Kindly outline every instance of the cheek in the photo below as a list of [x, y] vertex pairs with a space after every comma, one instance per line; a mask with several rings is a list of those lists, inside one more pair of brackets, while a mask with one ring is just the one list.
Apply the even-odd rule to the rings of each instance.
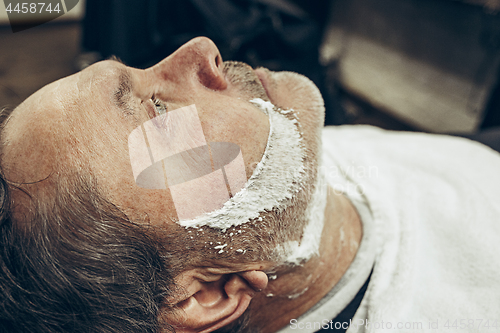
[[156, 190], [144, 189], [137, 186], [134, 181], [124, 181], [123, 178], [117, 178], [116, 181], [109, 181], [102, 185], [106, 188], [105, 196], [133, 221], [138, 223], [149, 224], [164, 227], [177, 221], [177, 214], [169, 190]]
[[208, 142], [230, 142], [239, 146], [243, 156], [247, 178], [251, 177], [255, 164], [261, 160], [266, 147], [269, 134], [269, 122], [267, 116], [257, 109], [250, 105], [246, 105], [235, 110], [220, 111], [209, 116], [205, 116], [201, 119], [204, 133]]

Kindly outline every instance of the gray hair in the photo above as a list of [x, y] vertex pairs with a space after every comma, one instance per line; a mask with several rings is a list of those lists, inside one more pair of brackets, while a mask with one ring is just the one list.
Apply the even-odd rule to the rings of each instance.
[[[168, 242], [153, 228], [130, 221], [117, 207], [100, 196], [94, 184], [85, 177], [72, 175], [70, 184], [59, 185], [52, 199], [33, 197], [20, 187], [9, 183], [0, 170], [0, 332], [104, 332], [109, 333], [174, 331], [161, 321], [160, 313], [172, 307], [166, 301], [174, 291], [173, 271], [169, 265]], [[28, 197], [33, 206], [27, 214], [14, 214], [13, 195], [16, 191]]]

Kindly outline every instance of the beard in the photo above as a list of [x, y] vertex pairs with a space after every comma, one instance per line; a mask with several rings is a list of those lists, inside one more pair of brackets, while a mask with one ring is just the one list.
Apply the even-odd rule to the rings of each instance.
[[[271, 104], [268, 94], [254, 70], [248, 65], [238, 62], [224, 62], [224, 71], [226, 78], [239, 92], [242, 98], [252, 102], [269, 116], [272, 129], [269, 134], [268, 143], [262, 160], [254, 166], [253, 174], [243, 189], [227, 202], [224, 208], [207, 214], [201, 218], [199, 224], [177, 233], [170, 243], [173, 248], [186, 250], [171, 254], [192, 267], [211, 265], [229, 267], [239, 267], [248, 263], [271, 262], [277, 267], [287, 264], [297, 264], [309, 258], [303, 257], [295, 258], [291, 263], [289, 259], [300, 244], [306, 227], [311, 221], [310, 203], [318, 189], [318, 160], [320, 145], [318, 131], [322, 122], [321, 116], [324, 111], [320, 108], [319, 116], [312, 124], [303, 122], [318, 112], [307, 110], [302, 102], [297, 109], [284, 110]], [[303, 92], [307, 93], [307, 88], [313, 92], [303, 98], [316, 102], [314, 93], [318, 89], [306, 78], [296, 73], [278, 73], [266, 72], [270, 75], [277, 75], [281, 81], [280, 75], [286, 75], [286, 80], [305, 87]], [[219, 222], [223, 220], [228, 221], [230, 227], [223, 229], [211, 227], [210, 220]], [[185, 259], [190, 258], [189, 263]]]

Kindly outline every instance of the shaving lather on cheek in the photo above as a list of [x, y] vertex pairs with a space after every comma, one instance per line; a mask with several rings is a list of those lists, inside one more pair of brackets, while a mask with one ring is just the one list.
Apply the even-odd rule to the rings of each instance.
[[301, 178], [305, 171], [303, 161], [304, 157], [303, 146], [301, 142], [301, 137], [294, 122], [273, 110], [274, 106], [270, 103], [257, 99], [252, 101], [257, 105], [269, 116], [270, 130], [267, 145], [262, 159], [257, 165], [252, 175], [246, 183], [244, 187], [225, 203], [222, 208], [199, 216], [189, 220], [180, 220], [179, 224], [186, 227], [199, 227], [206, 226], [224, 231], [230, 228], [258, 219], [261, 213], [277, 208], [282, 209], [286, 208], [285, 203], [290, 199], [300, 190]]

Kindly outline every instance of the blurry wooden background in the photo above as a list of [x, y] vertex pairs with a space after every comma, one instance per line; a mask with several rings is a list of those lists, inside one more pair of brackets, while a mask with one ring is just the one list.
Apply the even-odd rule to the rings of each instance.
[[1, 26], [0, 31], [0, 107], [15, 107], [34, 92], [45, 85], [58, 79], [75, 73], [74, 61], [80, 50], [80, 24], [73, 22], [67, 23], [56, 23], [48, 24], [13, 34], [9, 26]]
[[[487, 112], [500, 118], [500, 90], [498, 70], [500, 59], [500, 0], [331, 0], [331, 11], [321, 50], [325, 67], [327, 85], [332, 85], [332, 96], [341, 102], [345, 123], [368, 124], [395, 130], [418, 130], [434, 132], [470, 132], [476, 130]], [[80, 53], [82, 29], [79, 21], [83, 13], [54, 22], [13, 34], [7, 23], [4, 8], [0, 3], [0, 107], [14, 107], [44, 85], [77, 72], [76, 60]]]

